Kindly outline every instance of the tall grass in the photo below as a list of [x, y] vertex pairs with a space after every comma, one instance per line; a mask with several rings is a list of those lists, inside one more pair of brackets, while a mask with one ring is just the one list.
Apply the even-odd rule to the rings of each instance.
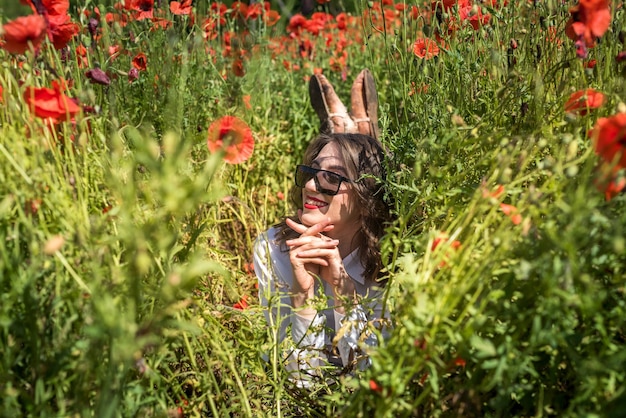
[[[173, 24], [164, 30], [145, 20], [100, 25], [97, 38], [84, 29], [63, 53], [46, 44], [39, 53], [16, 57], [4, 52], [0, 76], [3, 106], [0, 112], [0, 331], [2, 408], [5, 416], [370, 416], [618, 416], [625, 406], [624, 379], [624, 194], [607, 200], [596, 184], [601, 167], [587, 134], [598, 118], [624, 110], [624, 66], [614, 58], [622, 49], [623, 10], [614, 4], [611, 27], [585, 60], [578, 59], [572, 41], [563, 35], [569, 8], [554, 1], [480, 7], [492, 18], [477, 30], [465, 24], [452, 34], [421, 4], [419, 18], [381, 2], [364, 3], [343, 32], [327, 22], [320, 34], [287, 35], [285, 25], [226, 18], [215, 32], [205, 32], [202, 25], [213, 9], [198, 6], [196, 18], [164, 14]], [[285, 199], [292, 182], [290, 174], [319, 125], [307, 96], [307, 79], [321, 68], [346, 102], [353, 79], [363, 66], [371, 69], [378, 84], [383, 142], [391, 152], [388, 190], [398, 217], [382, 243], [389, 278], [386, 299], [395, 323], [391, 335], [371, 352], [371, 368], [318, 383], [306, 392], [293, 386], [283, 368], [275, 329], [267, 325], [256, 298], [255, 277], [250, 271], [251, 245], [257, 234], [293, 210]], [[60, 77], [74, 82], [68, 93], [93, 110], [52, 130], [30, 112], [22, 97], [26, 86], [48, 86]], [[206, 149], [207, 126], [223, 114], [240, 116], [254, 130], [255, 150], [251, 159], [234, 167]], [[605, 92], [606, 104], [584, 116], [564, 112], [563, 105], [572, 92], [589, 87]], [[434, 37], [443, 33], [440, 55], [428, 61], [414, 56], [411, 45], [419, 37]], [[134, 55], [145, 53], [148, 67], [132, 83], [127, 77]], [[109, 86], [90, 84], [84, 72], [98, 66], [112, 78]], [[73, 20], [85, 24], [93, 2], [71, 11]], [[232, 62], [241, 57], [245, 74], [236, 77]], [[80, 44], [88, 49], [84, 61], [75, 51]], [[120, 46], [120, 55], [109, 56], [111, 46]], [[395, 18], [380, 21], [384, 8]]]

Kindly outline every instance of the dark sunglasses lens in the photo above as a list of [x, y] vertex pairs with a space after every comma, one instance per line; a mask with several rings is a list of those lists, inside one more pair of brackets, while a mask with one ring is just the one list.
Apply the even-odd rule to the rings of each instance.
[[295, 183], [299, 187], [304, 187], [309, 180], [314, 177], [315, 173], [311, 168], [302, 165], [298, 165], [296, 169]]
[[339, 186], [342, 180], [340, 176], [336, 174], [331, 172], [326, 171], [322, 173], [322, 177], [323, 181], [329, 185], [335, 186]]
[[296, 171], [295, 183], [299, 187], [304, 187], [314, 177], [316, 189], [319, 193], [330, 195], [335, 195], [338, 193], [342, 180], [340, 176], [334, 173], [309, 167], [308, 166], [298, 165]]

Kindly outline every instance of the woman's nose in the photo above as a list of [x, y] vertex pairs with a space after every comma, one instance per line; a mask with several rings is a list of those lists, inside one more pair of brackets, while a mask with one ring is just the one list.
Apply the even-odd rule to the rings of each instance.
[[310, 191], [317, 191], [316, 179], [314, 175], [310, 180], [305, 183], [304, 188]]

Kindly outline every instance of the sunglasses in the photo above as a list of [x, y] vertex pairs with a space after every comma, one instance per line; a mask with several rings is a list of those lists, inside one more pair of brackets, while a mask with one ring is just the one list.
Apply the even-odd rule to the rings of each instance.
[[302, 188], [312, 179], [314, 180], [317, 192], [332, 196], [336, 195], [339, 191], [342, 182], [353, 183], [353, 181], [345, 177], [333, 172], [302, 165], [297, 165], [295, 175], [295, 185]]

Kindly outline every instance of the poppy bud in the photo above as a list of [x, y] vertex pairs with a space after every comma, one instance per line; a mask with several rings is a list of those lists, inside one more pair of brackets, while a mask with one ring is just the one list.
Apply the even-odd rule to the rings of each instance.
[[576, 52], [577, 57], [582, 59], [586, 59], [588, 55], [588, 51], [584, 40], [579, 39], [575, 42]]
[[139, 75], [139, 71], [135, 68], [134, 67], [130, 69], [128, 73], [128, 81], [131, 82], [132, 82], [138, 79]]
[[110, 80], [106, 73], [99, 68], [94, 68], [89, 70], [85, 73], [85, 74], [88, 79], [93, 83], [104, 85], [108, 85], [110, 84]]
[[98, 24], [99, 24], [98, 20], [94, 18], [90, 18], [87, 26], [90, 33], [92, 37], [95, 37], [97, 33]]

